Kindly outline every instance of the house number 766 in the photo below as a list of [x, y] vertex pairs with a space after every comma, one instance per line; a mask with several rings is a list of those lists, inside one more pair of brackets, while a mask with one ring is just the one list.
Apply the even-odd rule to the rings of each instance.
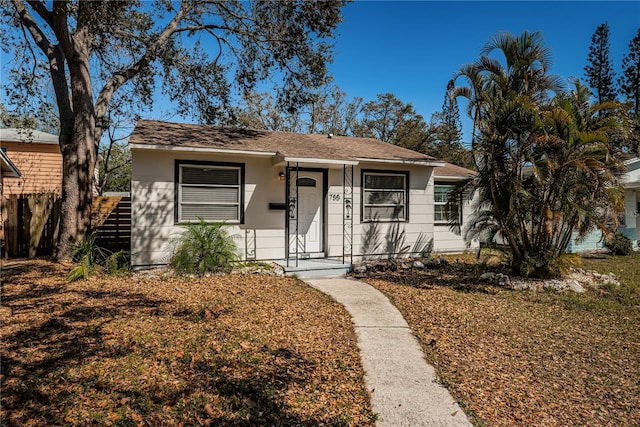
[[338, 194], [329, 194], [329, 197], [331, 201], [336, 202], [340, 201], [340, 195]]

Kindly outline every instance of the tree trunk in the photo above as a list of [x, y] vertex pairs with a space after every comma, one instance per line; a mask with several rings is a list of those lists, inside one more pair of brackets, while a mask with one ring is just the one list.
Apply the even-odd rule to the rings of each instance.
[[[60, 119], [60, 129], [59, 142], [63, 158], [62, 204], [58, 242], [54, 256], [55, 260], [67, 260], [71, 258], [71, 246], [82, 239], [90, 230], [91, 209], [93, 194], [94, 173], [97, 159], [98, 143], [104, 130], [96, 125], [106, 112], [113, 93], [121, 86], [148, 66], [161, 48], [177, 30], [178, 25], [193, 6], [181, 1], [180, 9], [139, 60], [124, 72], [115, 73], [107, 82], [94, 105], [89, 60], [90, 50], [95, 37], [91, 28], [93, 6], [91, 2], [78, 2], [75, 20], [75, 31], [70, 31], [69, 22], [71, 2], [54, 1], [51, 10], [46, 9], [45, 2], [28, 2], [33, 10], [43, 19], [52, 31], [57, 43], [52, 43], [28, 10], [25, 1], [13, 0], [12, 2], [21, 24], [31, 35], [35, 43], [48, 58]], [[68, 81], [65, 67], [65, 62], [69, 72]]]
[[84, 136], [93, 132], [89, 122], [75, 120], [74, 125], [74, 133], [70, 143], [63, 148], [63, 177], [61, 214], [59, 238], [55, 256], [58, 261], [71, 259], [71, 248], [74, 243], [81, 241], [90, 228], [93, 180], [93, 168], [92, 164], [96, 164], [91, 159], [96, 157], [92, 153], [93, 138]]
[[59, 261], [70, 259], [72, 245], [82, 240], [90, 230], [91, 206], [92, 206], [94, 173], [97, 156], [96, 131], [96, 117], [93, 102], [91, 82], [89, 72], [88, 49], [83, 49], [72, 57], [67, 59], [70, 73], [70, 84], [73, 112], [72, 134], [60, 141], [63, 160], [62, 200], [59, 239], [54, 258]]

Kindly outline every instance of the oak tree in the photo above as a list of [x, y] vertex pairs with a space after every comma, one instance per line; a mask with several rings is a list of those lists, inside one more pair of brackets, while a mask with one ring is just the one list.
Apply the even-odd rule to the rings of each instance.
[[362, 108], [362, 117], [354, 130], [354, 136], [375, 138], [382, 141], [412, 149], [419, 149], [426, 137], [426, 124], [423, 117], [415, 111], [411, 103], [404, 103], [391, 93], [377, 95], [376, 99], [365, 103]]
[[227, 114], [233, 93], [253, 89], [257, 83], [277, 74], [277, 94], [280, 103], [292, 108], [307, 101], [309, 89], [324, 82], [327, 61], [331, 58], [330, 40], [341, 18], [342, 0], [332, 0], [319, 2], [299, 1], [254, 2], [236, 1], [213, 2], [196, 0], [121, 1], [77, 1], [3, 0], [2, 5], [3, 28], [14, 30], [3, 34], [3, 48], [13, 51], [15, 59], [5, 62], [12, 80], [6, 86], [8, 98], [18, 105], [21, 99], [36, 99], [52, 87], [60, 123], [59, 138], [63, 161], [62, 218], [55, 258], [68, 258], [71, 244], [80, 240], [89, 231], [94, 171], [98, 155], [98, 146], [105, 128], [103, 121], [114, 96], [123, 96], [142, 108], [152, 104], [157, 89], [162, 91], [164, 97], [175, 102], [179, 113], [203, 121]]

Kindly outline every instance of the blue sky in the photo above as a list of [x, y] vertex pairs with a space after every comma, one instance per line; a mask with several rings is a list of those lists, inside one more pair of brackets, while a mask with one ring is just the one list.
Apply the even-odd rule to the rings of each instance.
[[[356, 0], [343, 8], [343, 22], [339, 24], [334, 42], [334, 62], [328, 66], [335, 83], [351, 98], [358, 96], [367, 101], [374, 100], [377, 94], [392, 93], [403, 102], [412, 104], [428, 123], [432, 114], [441, 109], [447, 82], [459, 67], [476, 59], [482, 46], [497, 32], [505, 30], [518, 35], [525, 30], [542, 32], [547, 46], [553, 51], [554, 65], [550, 72], [567, 77], [579, 77], [585, 81], [584, 73], [591, 37], [597, 26], [604, 22], [609, 23], [611, 55], [616, 73], [620, 71], [622, 57], [628, 50], [629, 43], [640, 27], [640, 1], [478, 1], [386, 1]], [[184, 121], [190, 121], [175, 115], [164, 97], [158, 97], [156, 105], [143, 117]], [[469, 141], [470, 127], [461, 101], [461, 111], [465, 141]], [[6, 70], [2, 66], [1, 75], [4, 84]]]
[[[552, 73], [568, 77], [575, 76], [585, 80], [584, 73], [591, 37], [597, 26], [604, 22], [609, 23], [611, 56], [617, 73], [620, 69], [623, 54], [627, 53], [629, 43], [640, 27], [640, 1], [612, 2], [575, 1], [566, 2], [546, 1], [527, 2], [523, 1], [451, 1], [447, 2], [425, 1], [356, 1], [343, 8], [344, 18], [337, 31], [334, 61], [329, 67], [337, 85], [351, 97], [358, 96], [368, 100], [374, 99], [377, 94], [390, 92], [405, 103], [411, 103], [428, 123], [432, 114], [441, 109], [447, 82], [459, 67], [476, 59], [482, 46], [497, 32], [506, 31], [519, 35], [525, 30], [543, 32], [546, 47], [551, 48], [554, 58]], [[469, 122], [465, 120], [463, 124], [465, 136], [469, 135]]]

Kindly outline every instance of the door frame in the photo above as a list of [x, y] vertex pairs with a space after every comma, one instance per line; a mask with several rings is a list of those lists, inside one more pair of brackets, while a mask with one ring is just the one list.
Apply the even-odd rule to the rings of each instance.
[[[288, 205], [289, 193], [291, 186], [292, 171], [296, 170], [299, 172], [316, 172], [322, 174], [322, 200], [321, 204], [322, 214], [320, 219], [322, 223], [320, 229], [322, 240], [320, 251], [313, 253], [324, 254], [325, 258], [327, 255], [327, 239], [328, 205], [327, 201], [328, 189], [328, 168], [295, 167], [297, 166], [286, 165], [285, 199]], [[284, 235], [285, 243], [285, 257], [290, 260], [291, 254], [289, 251], [289, 240], [290, 230], [289, 211], [287, 208], [284, 213], [285, 215], [285, 231]], [[299, 203], [298, 199], [295, 203]]]
[[[324, 231], [324, 215], [325, 209], [323, 189], [323, 176], [321, 172], [315, 172], [299, 170], [297, 176], [298, 183], [302, 179], [311, 179], [314, 183], [313, 187], [302, 186], [298, 185], [297, 192], [298, 196], [297, 201], [299, 207], [298, 216], [298, 238], [301, 240], [303, 249], [301, 253], [302, 257], [307, 258], [323, 258], [325, 254], [324, 247], [325, 240]], [[308, 240], [310, 233], [315, 234], [317, 241], [312, 243]], [[307, 217], [310, 212], [313, 212], [313, 218]], [[307, 211], [307, 207], [311, 208], [311, 211]], [[311, 193], [315, 196], [311, 199]], [[306, 228], [307, 224], [311, 227]], [[310, 218], [311, 222], [307, 223]]]
[[[636, 211], [635, 214], [636, 222], [635, 227], [636, 225], [636, 241], [640, 242], [640, 189], [636, 189], [635, 192], [635, 206], [634, 206]], [[636, 243], [639, 247], [640, 243]]]

